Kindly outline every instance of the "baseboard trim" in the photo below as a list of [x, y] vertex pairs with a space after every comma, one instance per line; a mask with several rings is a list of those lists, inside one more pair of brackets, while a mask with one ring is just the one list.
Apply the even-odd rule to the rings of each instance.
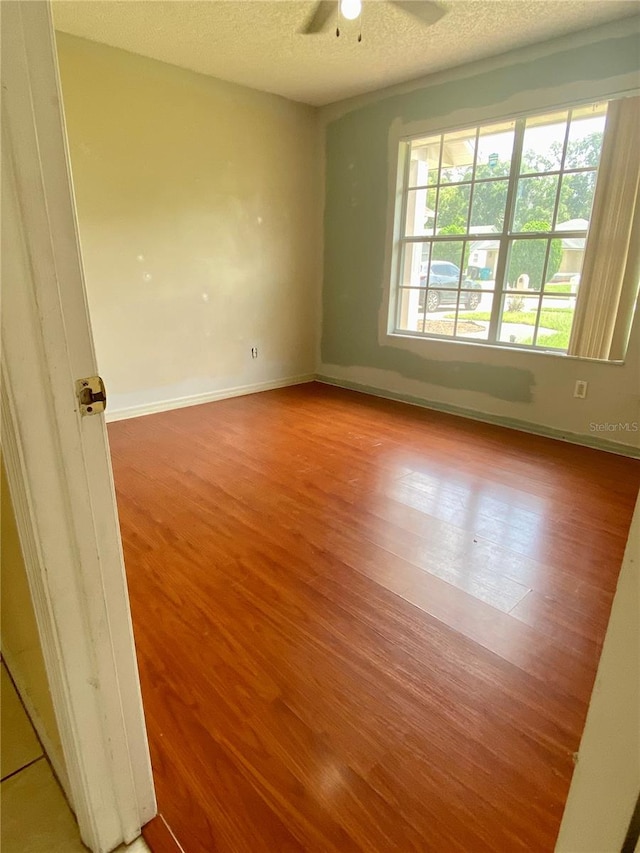
[[49, 736], [44, 722], [33, 704], [19, 665], [12, 653], [7, 651], [7, 647], [2, 643], [2, 658], [14, 684], [21, 700], [46, 756], [49, 761], [69, 803], [73, 811], [73, 805], [70, 794], [70, 788], [66, 768], [60, 759]]
[[560, 430], [517, 419], [507, 418], [447, 404], [443, 404], [373, 386], [329, 376], [325, 374], [317, 374], [315, 380], [321, 383], [429, 409], [455, 415], [469, 419], [504, 427], [524, 432], [584, 446], [632, 458], [640, 458], [640, 449], [599, 438]]
[[640, 458], [640, 449], [592, 436], [564, 431], [527, 421], [494, 415], [448, 404], [440, 403], [378, 387], [326, 375], [310, 373], [291, 377], [234, 387], [122, 409], [117, 409], [106, 413], [107, 423], [221, 400], [316, 381], [325, 384], [343, 388], [428, 409], [447, 413], [524, 432], [584, 446], [633, 458]]
[[246, 385], [217, 390], [200, 394], [166, 400], [106, 412], [106, 421], [111, 422], [169, 411], [175, 409], [194, 406], [240, 396], [311, 382], [316, 379], [316, 375], [312, 373]]

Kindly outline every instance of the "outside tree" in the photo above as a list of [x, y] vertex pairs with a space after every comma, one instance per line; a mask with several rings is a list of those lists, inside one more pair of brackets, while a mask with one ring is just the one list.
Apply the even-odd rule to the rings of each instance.
[[[527, 239], [517, 240], [512, 244], [509, 262], [508, 280], [510, 285], [514, 286], [520, 276], [524, 274], [529, 276], [531, 289], [541, 290], [547, 244], [547, 240], [543, 239]], [[552, 239], [551, 244], [546, 274], [546, 281], [551, 280], [560, 267], [563, 252], [561, 239]], [[534, 220], [524, 224], [523, 231], [529, 232], [548, 231], [550, 227], [548, 221]]]
[[[593, 171], [565, 175], [562, 183], [557, 222], [562, 222], [573, 219], [589, 220], [596, 180], [596, 171], [602, 143], [602, 132], [595, 132], [579, 140], [570, 141], [567, 147], [566, 165], [571, 168], [587, 168]], [[537, 173], [536, 177], [524, 178], [519, 181], [515, 220], [516, 227], [525, 230], [525, 224], [532, 221], [550, 221], [553, 211], [557, 189], [558, 176]], [[438, 205], [437, 233], [465, 233], [468, 215], [470, 190], [469, 186], [442, 185], [440, 189]], [[496, 230], [502, 230], [505, 210], [507, 181], [497, 180], [476, 185], [473, 202], [472, 221], [474, 225], [494, 226]], [[561, 143], [553, 143], [546, 154], [528, 150], [522, 159], [527, 172], [544, 173], [557, 168], [562, 152]], [[508, 172], [508, 163], [499, 160], [493, 167], [484, 164], [477, 167], [477, 177], [484, 178]], [[456, 175], [457, 180], [471, 179], [470, 169]], [[462, 230], [445, 230], [457, 227]]]
[[[468, 241], [465, 248], [465, 256], [461, 264], [461, 260], [463, 241], [441, 242], [433, 245], [433, 259], [436, 260], [448, 261], [455, 264], [463, 269], [466, 268], [470, 251], [470, 244]], [[456, 221], [440, 229], [438, 233], [441, 235], [451, 235], [464, 234], [466, 230], [466, 223], [460, 216]]]

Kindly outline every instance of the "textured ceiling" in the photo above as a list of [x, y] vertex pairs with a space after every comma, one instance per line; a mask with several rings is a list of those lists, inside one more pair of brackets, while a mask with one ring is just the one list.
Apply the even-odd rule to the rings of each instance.
[[340, 38], [336, 38], [333, 26], [320, 35], [301, 35], [299, 31], [313, 11], [315, 3], [262, 0], [180, 0], [173, 2], [145, 0], [53, 0], [54, 20], [59, 30], [182, 67], [314, 105], [322, 105], [495, 54], [637, 13], [638, 0], [441, 0], [449, 13], [433, 26], [425, 27], [385, 0], [365, 0], [362, 18], [362, 43], [357, 43], [358, 23], [344, 24]]

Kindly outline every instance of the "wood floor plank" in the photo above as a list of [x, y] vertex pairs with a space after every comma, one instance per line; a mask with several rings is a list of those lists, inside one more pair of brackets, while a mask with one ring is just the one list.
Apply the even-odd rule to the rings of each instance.
[[[186, 853], [284, 851], [392, 853], [553, 849], [573, 768], [640, 478], [639, 465], [628, 459], [312, 383], [111, 424], [109, 431], [142, 687], [160, 811]], [[156, 831], [158, 853], [167, 839]]]
[[155, 853], [183, 853], [168, 825], [162, 816], [159, 814], [145, 825], [142, 830], [142, 835], [150, 849]]

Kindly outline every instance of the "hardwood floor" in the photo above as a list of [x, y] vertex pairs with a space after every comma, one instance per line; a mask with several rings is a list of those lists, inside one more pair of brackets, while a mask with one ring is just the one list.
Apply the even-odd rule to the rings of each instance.
[[160, 811], [186, 853], [289, 851], [405, 853], [412, 851], [552, 851], [559, 827], [640, 479], [637, 461], [315, 384], [311, 384], [110, 424], [109, 430], [142, 685]]

